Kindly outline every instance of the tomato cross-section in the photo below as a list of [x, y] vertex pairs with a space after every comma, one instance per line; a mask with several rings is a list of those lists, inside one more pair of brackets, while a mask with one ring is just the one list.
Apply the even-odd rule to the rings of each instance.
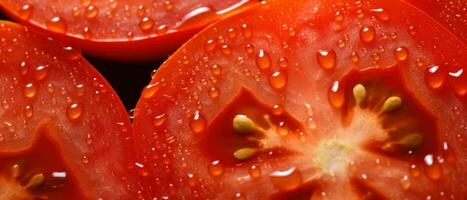
[[75, 0], [69, 1], [55, 0], [51, 1], [47, 0], [42, 1], [32, 0], [1, 0], [0, 8], [15, 20], [28, 25], [82, 49], [84, 52], [109, 59], [129, 61], [153, 60], [165, 57], [202, 28], [215, 21], [244, 9], [258, 2], [253, 0], [226, 0], [222, 1], [210, 0], [160, 0], [154, 1], [144, 0], [132, 1], [126, 0], [122, 1], [112, 0]]
[[2, 94], [0, 98], [0, 199], [137, 199], [143, 195], [144, 191], [140, 182], [138, 170], [139, 166], [135, 157], [130, 120], [122, 104], [111, 87], [97, 71], [73, 48], [60, 44], [52, 38], [46, 38], [27, 28], [10, 22], [0, 21], [0, 90]]
[[296, 1], [272, 0], [220, 22], [204, 30], [183, 46], [158, 69], [151, 82], [143, 91], [136, 109], [134, 123], [139, 151], [144, 155], [141, 159], [148, 171], [147, 182], [154, 190], [151, 195], [156, 198], [231, 199], [457, 199], [465, 197], [467, 186], [463, 183], [466, 176], [466, 107], [465, 45], [438, 23], [404, 1], [300, 0]]

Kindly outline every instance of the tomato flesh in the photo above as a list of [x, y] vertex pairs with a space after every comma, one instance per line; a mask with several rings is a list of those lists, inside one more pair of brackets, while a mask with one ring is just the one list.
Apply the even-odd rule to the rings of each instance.
[[[5, 199], [61, 199], [68, 198], [72, 193], [74, 199], [85, 199], [80, 188], [76, 183], [76, 179], [67, 167], [63, 165], [62, 155], [59, 155], [57, 147], [47, 137], [44, 129], [44, 133], [39, 133], [38, 139], [34, 142], [32, 147], [24, 151], [0, 156], [1, 173], [0, 184], [4, 190], [0, 195]], [[31, 187], [27, 187], [33, 176], [41, 173], [45, 178], [37, 186]], [[12, 188], [11, 184], [19, 184], [23, 191]], [[14, 193], [13, 197], [4, 196], [7, 191]]]
[[71, 44], [87, 53], [92, 55], [114, 60], [133, 61], [152, 60], [165, 57], [172, 51], [209, 23], [225, 17], [254, 3], [254, 1], [240, 0], [216, 1], [212, 0], [204, 1], [168, 1], [164, 0], [152, 1], [143, 0], [135, 1], [110, 1], [106, 0], [88, 1], [75, 0], [71, 1], [63, 1], [59, 0], [47, 1], [25, 0], [27, 1], [1, 0], [0, 8], [16, 20]]
[[[124, 107], [110, 86], [96, 70], [86, 62], [79, 52], [50, 38], [46, 38], [34, 31], [11, 22], [0, 21], [0, 67], [1, 97], [0, 154], [2, 162], [2, 177], [9, 177], [8, 169], [12, 167], [8, 162], [14, 162], [18, 159], [24, 159], [25, 167], [23, 174], [26, 182], [35, 174], [42, 174], [44, 181], [38, 181], [42, 176], [37, 176], [33, 182], [43, 182], [42, 186], [31, 192], [31, 194], [42, 196], [75, 198], [80, 199], [119, 199], [140, 198], [144, 193], [144, 189], [139, 179], [138, 167], [133, 145], [131, 123]], [[71, 182], [59, 188], [47, 187], [53, 170], [65, 171]], [[12, 187], [25, 188], [11, 183]], [[21, 181], [21, 185], [28, 184]], [[69, 197], [70, 192], [75, 195]]]
[[[137, 106], [134, 122], [139, 150], [144, 155], [142, 160], [148, 170], [147, 183], [154, 189], [151, 196], [156, 198], [233, 199], [281, 199], [294, 198], [317, 199], [422, 199], [463, 198], [467, 187], [462, 180], [467, 174], [465, 169], [466, 129], [464, 66], [466, 49], [463, 43], [436, 22], [405, 2], [376, 0], [366, 1], [326, 0], [276, 1], [272, 0], [207, 28], [187, 43], [159, 68], [150, 84], [144, 89]], [[455, 79], [449, 72], [458, 72]], [[286, 129], [281, 129], [281, 120]]]

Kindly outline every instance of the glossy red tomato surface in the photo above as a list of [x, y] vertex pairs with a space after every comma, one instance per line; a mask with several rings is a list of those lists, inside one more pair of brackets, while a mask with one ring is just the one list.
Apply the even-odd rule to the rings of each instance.
[[51, 38], [42, 37], [33, 31], [11, 22], [0, 21], [0, 90], [2, 94], [0, 98], [0, 199], [137, 199], [142, 191], [138, 173], [140, 164], [136, 161], [132, 136], [131, 122], [119, 98], [104, 78], [73, 48], [61, 44]]
[[256, 5], [257, 1], [241, 0], [227, 0], [223, 1], [207, 0], [202, 1], [196, 0], [185, 1], [179, 0], [160, 0], [154, 1], [144, 0], [132, 1], [126, 0], [122, 1], [112, 0], [52, 0], [1, 0], [0, 8], [15, 20], [32, 27], [82, 49], [86, 53], [96, 56], [114, 60], [132, 61], [153, 60], [160, 58], [164, 58], [190, 37], [210, 23], [239, 11], [252, 4]]
[[466, 159], [467, 82], [465, 72], [466, 46], [436, 21], [404, 1], [299, 0], [295, 1], [271, 0], [207, 28], [184, 45], [158, 69], [149, 85], [144, 89], [135, 111], [134, 128], [137, 136], [138, 150], [144, 156], [141, 160], [147, 172], [147, 182], [153, 190], [150, 198], [197, 199], [461, 199], [466, 195], [467, 187], [464, 180], [467, 176]]

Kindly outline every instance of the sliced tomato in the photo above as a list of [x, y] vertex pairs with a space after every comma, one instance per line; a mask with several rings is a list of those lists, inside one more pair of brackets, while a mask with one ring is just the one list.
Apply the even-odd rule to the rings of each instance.
[[35, 28], [82, 49], [86, 53], [113, 60], [138, 61], [165, 57], [202, 28], [212, 22], [241, 10], [258, 2], [247, 0], [229, 0], [225, 1], [207, 0], [203, 1], [197, 0], [184, 1], [180, 0], [160, 0], [154, 1], [144, 0], [132, 1], [128, 0], [122, 1], [110, 0], [75, 0], [69, 1], [55, 0], [51, 1], [47, 0], [26, 0], [22, 1], [12, 0], [0, 0], [0, 8], [14, 19], [24, 24], [30, 25]]
[[467, 2], [460, 0], [445, 1], [439, 0], [405, 0], [425, 12], [446, 27], [455, 35], [465, 44], [467, 41], [467, 34], [465, 30], [467, 22], [466, 20], [467, 16], [466, 12], [467, 8]]
[[131, 125], [126, 111], [116, 94], [102, 76], [76, 51], [49, 38], [40, 37], [32, 30], [10, 22], [0, 21], [0, 68], [1, 93], [0, 100], [0, 199], [137, 199], [142, 191], [137, 173], [140, 166], [135, 159]]
[[466, 47], [444, 28], [426, 15], [403, 1], [371, 0], [367, 1], [335, 0], [272, 0], [211, 26], [195, 36], [158, 69], [151, 82], [144, 90], [136, 108], [134, 126], [144, 165], [148, 167], [148, 182], [154, 190], [151, 197], [158, 199], [371, 199], [461, 199], [466, 196], [467, 187], [463, 180], [467, 177], [466, 158], [467, 146], [466, 77], [465, 73]]

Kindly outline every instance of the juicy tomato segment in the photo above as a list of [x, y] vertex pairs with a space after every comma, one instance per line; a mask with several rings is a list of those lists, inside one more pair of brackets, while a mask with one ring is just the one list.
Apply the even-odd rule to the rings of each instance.
[[186, 40], [192, 35], [210, 23], [247, 7], [255, 2], [250, 0], [204, 1], [168, 1], [164, 0], [152, 1], [143, 0], [135, 1], [113, 1], [104, 0], [88, 1], [76, 0], [63, 2], [59, 0], [49, 1], [41, 1], [29, 0], [21, 1], [1, 0], [0, 6], [5, 12], [16, 20], [53, 35], [58, 38], [65, 39], [69, 43], [81, 48], [87, 53], [112, 59], [123, 60], [155, 59], [164, 56]]
[[58, 149], [47, 136], [47, 130], [44, 129], [41, 134], [39, 130], [37, 141], [32, 144], [32, 147], [24, 151], [5, 155], [0, 158], [1, 172], [0, 184], [2, 188], [1, 199], [61, 199], [69, 197], [71, 193], [78, 199], [84, 199], [85, 197], [81, 195], [83, 193], [77, 185], [74, 177], [70, 176], [70, 170], [65, 166], [61, 155], [58, 154]]
[[50, 38], [44, 38], [28, 28], [5, 21], [0, 21], [0, 34], [3, 38], [0, 42], [0, 68], [1, 95], [0, 156], [1, 165], [0, 184], [2, 189], [0, 196], [5, 198], [17, 194], [19, 199], [99, 199], [118, 199], [139, 198], [143, 190], [137, 176], [133, 175], [136, 168], [132, 132], [128, 115], [114, 91], [98, 72], [87, 63], [80, 53], [68, 46], [64, 46]]
[[[154, 190], [151, 197], [159, 198], [238, 199], [393, 199], [460, 198], [464, 196], [466, 187], [459, 178], [467, 175], [465, 160], [461, 159], [466, 151], [465, 134], [466, 127], [464, 81], [465, 46], [445, 29], [423, 13], [403, 2], [375, 0], [368, 1], [322, 0], [280, 1], [266, 1], [260, 5], [207, 28], [187, 43], [159, 68], [150, 84], [142, 92], [134, 122], [138, 143], [148, 171], [148, 184], [161, 190]], [[455, 81], [451, 74], [457, 72]]]

